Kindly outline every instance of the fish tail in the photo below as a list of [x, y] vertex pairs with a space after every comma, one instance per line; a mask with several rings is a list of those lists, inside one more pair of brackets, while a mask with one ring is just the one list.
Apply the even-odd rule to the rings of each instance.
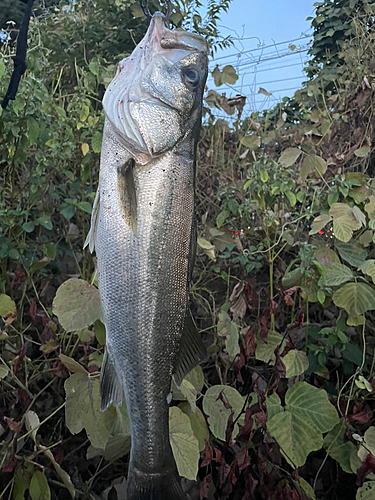
[[180, 479], [176, 470], [171, 471], [169, 475], [166, 471], [162, 473], [144, 473], [135, 469], [130, 466], [128, 477], [127, 496], [127, 500], [187, 500], [188, 498], [182, 488]]

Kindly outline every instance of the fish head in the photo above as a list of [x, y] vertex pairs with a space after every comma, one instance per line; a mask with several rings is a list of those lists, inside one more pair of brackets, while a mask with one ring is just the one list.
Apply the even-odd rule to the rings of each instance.
[[104, 111], [114, 130], [123, 142], [125, 147], [139, 163], [143, 164], [173, 148], [180, 140], [200, 126], [202, 98], [208, 71], [208, 49], [206, 41], [201, 37], [180, 29], [169, 30], [161, 13], [157, 12], [153, 17], [146, 35], [129, 57], [120, 62], [116, 76], [110, 84], [103, 99]]

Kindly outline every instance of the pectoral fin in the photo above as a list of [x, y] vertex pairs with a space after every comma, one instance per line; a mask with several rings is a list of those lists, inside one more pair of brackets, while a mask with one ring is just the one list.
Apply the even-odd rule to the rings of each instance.
[[120, 204], [125, 220], [136, 236], [137, 234], [137, 228], [138, 224], [137, 217], [137, 201], [134, 177], [134, 168], [135, 162], [133, 158], [130, 158], [125, 164], [118, 168], [118, 189]]
[[96, 236], [97, 229], [99, 217], [100, 203], [100, 192], [98, 187], [95, 198], [91, 218], [91, 224], [89, 232], [87, 236], [84, 245], [83, 249], [88, 245], [91, 253], [94, 251]]
[[177, 360], [174, 372], [174, 377], [175, 383], [179, 386], [186, 375], [188, 373], [201, 361], [205, 359], [207, 355], [206, 349], [195, 325], [190, 311], [188, 311], [186, 319], [185, 328], [182, 335], [179, 354]]
[[100, 374], [100, 384], [101, 406], [101, 411], [104, 411], [112, 404], [119, 406], [122, 404], [122, 399], [123, 391], [121, 382], [115, 370], [115, 366], [111, 360], [106, 348], [105, 350]]

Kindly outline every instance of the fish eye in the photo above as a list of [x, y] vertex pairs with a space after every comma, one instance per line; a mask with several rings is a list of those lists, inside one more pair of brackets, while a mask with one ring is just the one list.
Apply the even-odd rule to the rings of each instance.
[[198, 71], [194, 68], [187, 68], [185, 71], [183, 76], [184, 76], [185, 83], [192, 86], [196, 86], [199, 83], [200, 79]]

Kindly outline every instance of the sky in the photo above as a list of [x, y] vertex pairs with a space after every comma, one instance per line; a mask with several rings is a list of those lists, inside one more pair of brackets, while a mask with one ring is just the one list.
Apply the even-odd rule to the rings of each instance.
[[[311, 24], [306, 18], [314, 15], [314, 0], [232, 0], [228, 13], [221, 16], [221, 20], [219, 24], [220, 32], [223, 36], [230, 34], [236, 38], [235, 46], [216, 53], [209, 65], [211, 72], [218, 63], [220, 70], [227, 64], [233, 65], [237, 71], [239, 78], [235, 84], [231, 86], [223, 85], [219, 87], [215, 87], [213, 79], [209, 78], [208, 83], [209, 87], [221, 93], [225, 92], [227, 97], [234, 96], [238, 94], [247, 95], [246, 111], [260, 111], [272, 107], [285, 96], [292, 96], [306, 78], [305, 74], [302, 69], [308, 57], [307, 52], [312, 33]], [[268, 96], [258, 93], [260, 86], [273, 95]]]

